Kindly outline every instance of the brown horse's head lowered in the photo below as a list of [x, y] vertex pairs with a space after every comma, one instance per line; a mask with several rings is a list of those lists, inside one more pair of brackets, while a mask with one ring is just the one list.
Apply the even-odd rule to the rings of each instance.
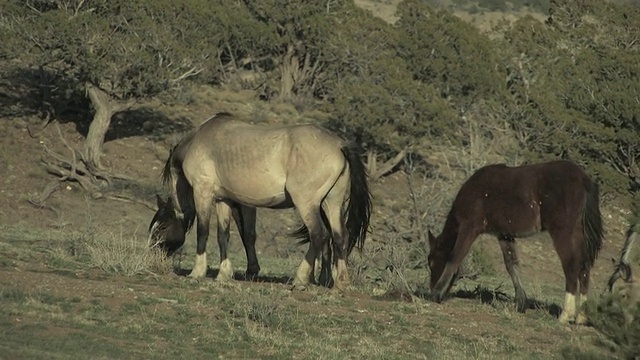
[[515, 288], [515, 298], [519, 312], [527, 308], [526, 295], [521, 284], [515, 239], [544, 231], [549, 233], [561, 261], [565, 277], [565, 302], [560, 321], [565, 322], [575, 319], [576, 323], [583, 323], [587, 321], [583, 312], [576, 313], [586, 298], [589, 286], [590, 272], [602, 244], [603, 231], [599, 203], [598, 186], [574, 163], [567, 161], [553, 161], [545, 163], [515, 167], [509, 167], [503, 164], [486, 166], [478, 170], [463, 184], [454, 201], [441, 234], [436, 237], [429, 233], [430, 252], [428, 258], [431, 275], [431, 291], [437, 301], [442, 301], [454, 283], [460, 265], [468, 253], [472, 244], [481, 233], [492, 234], [498, 238], [506, 267]]
[[[445, 269], [447, 261], [446, 261], [451, 250], [446, 246], [450, 243], [444, 243], [441, 241], [441, 237], [435, 237], [429, 229], [428, 236], [430, 251], [428, 258], [428, 265], [431, 273], [430, 284], [430, 289], [433, 290], [436, 284], [441, 277]], [[447, 284], [445, 293], [448, 293], [455, 281], [458, 275], [458, 272], [456, 272], [449, 283]]]

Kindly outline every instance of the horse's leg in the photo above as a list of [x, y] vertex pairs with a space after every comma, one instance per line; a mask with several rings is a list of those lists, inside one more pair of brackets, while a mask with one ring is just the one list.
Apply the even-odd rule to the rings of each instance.
[[[350, 186], [348, 166], [346, 167], [327, 194], [322, 204], [327, 224], [326, 224], [331, 233], [331, 241], [325, 242], [325, 250], [323, 254], [323, 270], [321, 274], [321, 283], [323, 279], [333, 279], [333, 288], [340, 291], [344, 291], [349, 284], [349, 278], [346, 263], [348, 255], [348, 232], [346, 226], [345, 212], [343, 210], [343, 205]], [[333, 262], [333, 269], [328, 267], [329, 262]], [[332, 269], [332, 274], [328, 274], [329, 269]]]
[[321, 258], [321, 266], [319, 280], [319, 284], [323, 286], [330, 287], [332, 286], [332, 273], [331, 269], [332, 265], [332, 250], [331, 245], [329, 240], [325, 244], [323, 252]]
[[[316, 280], [316, 274], [319, 273], [321, 277], [323, 276], [322, 272], [323, 272], [325, 268], [323, 267], [325, 266], [324, 261], [324, 255], [327, 250], [327, 246], [325, 243], [325, 246], [323, 250], [319, 255], [312, 269], [311, 268], [310, 281], [313, 283], [318, 285], [322, 283], [322, 280], [320, 278], [316, 283], [315, 278]], [[322, 261], [318, 261], [318, 258], [321, 260]], [[331, 266], [330, 262], [328, 266]]]
[[[582, 258], [580, 262], [580, 270], [578, 279], [580, 287], [580, 295], [576, 304], [577, 308], [577, 313], [575, 321], [575, 324], [582, 325], [586, 324], [588, 319], [587, 318], [583, 304], [587, 301], [587, 300], [590, 283], [590, 273], [592, 265], [591, 265], [588, 260], [584, 255], [584, 251]], [[586, 239], [583, 234], [585, 233], [580, 228], [581, 231], [576, 233], [581, 234], [579, 235], [583, 245], [577, 248], [583, 248], [586, 244]]]
[[565, 276], [565, 299], [562, 313], [559, 318], [560, 323], [567, 323], [575, 319], [576, 313], [576, 298], [578, 286], [579, 260], [575, 253], [572, 234], [565, 231], [556, 231], [550, 230], [549, 232], [553, 240], [554, 246], [560, 258]]
[[258, 275], [260, 268], [255, 249], [256, 235], [256, 208], [243, 205], [238, 205], [233, 208], [233, 216], [240, 233], [240, 235], [244, 245], [247, 261], [247, 269], [245, 275], [246, 279], [252, 280]]
[[434, 287], [433, 292], [434, 293], [436, 302], [441, 302], [453, 284], [454, 277], [457, 273], [460, 265], [468, 253], [473, 243], [478, 235], [478, 233], [467, 228], [461, 226], [453, 249], [451, 255], [451, 259], [446, 263], [445, 268], [440, 278]]
[[332, 262], [331, 264], [332, 256], [331, 258], [332, 251], [330, 247], [331, 243], [328, 241], [326, 241], [323, 249], [319, 257], [320, 261], [316, 260], [315, 266], [312, 268], [310, 276], [311, 281], [314, 282], [316, 278], [316, 273], [320, 274], [316, 283], [316, 284], [321, 285], [326, 287], [330, 287], [333, 285], [332, 276], [332, 270], [331, 272]]
[[589, 285], [590, 281], [590, 268], [585, 264], [579, 275], [580, 293], [579, 299], [576, 304], [577, 308], [577, 313], [575, 321], [575, 324], [582, 325], [586, 324], [588, 319], [587, 318], [583, 304], [587, 301]]
[[209, 229], [211, 212], [211, 203], [212, 195], [210, 191], [205, 191], [210, 187], [204, 186], [194, 186], [193, 192], [197, 218], [197, 233], [196, 256], [194, 267], [188, 277], [197, 278], [206, 277], [207, 267], [206, 246], [209, 233]]
[[298, 205], [297, 207], [303, 222], [309, 231], [310, 241], [309, 248], [296, 273], [296, 276], [293, 283], [294, 287], [304, 289], [309, 284], [317, 256], [320, 254], [323, 249], [324, 244], [327, 239], [326, 229], [324, 227], [320, 213], [320, 206], [306, 206]]
[[228, 257], [228, 248], [230, 235], [229, 231], [232, 212], [230, 205], [223, 201], [218, 201], [216, 204], [217, 226], [217, 235], [220, 254], [220, 263], [219, 272], [216, 281], [230, 281], [233, 277], [233, 270], [232, 265]]
[[517, 255], [515, 242], [513, 237], [502, 235], [498, 237], [506, 268], [512, 280], [515, 290], [515, 299], [517, 306], [517, 310], [523, 313], [526, 309], [526, 294], [521, 284], [521, 281], [519, 273], [519, 260]]

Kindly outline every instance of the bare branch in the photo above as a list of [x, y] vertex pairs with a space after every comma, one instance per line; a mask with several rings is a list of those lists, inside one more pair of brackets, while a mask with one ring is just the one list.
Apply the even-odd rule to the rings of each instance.
[[412, 201], [412, 220], [414, 221], [417, 228], [418, 236], [419, 241], [427, 243], [425, 236], [425, 231], [426, 229], [423, 222], [423, 216], [420, 210], [418, 203], [418, 196], [415, 190], [415, 186], [412, 179], [414, 174], [413, 167], [413, 161], [409, 158], [405, 157], [404, 160], [407, 171], [406, 172], [406, 176], [410, 193], [410, 197]]
[[61, 181], [57, 179], [52, 181], [48, 184], [40, 195], [35, 198], [28, 199], [29, 203], [39, 208], [46, 208], [52, 211], [57, 214], [58, 210], [51, 206], [44, 204], [47, 199], [56, 191], [60, 189]]
[[393, 158], [384, 163], [375, 173], [369, 175], [373, 182], [374, 181], [380, 178], [384, 175], [392, 170], [405, 158], [408, 152], [408, 148], [405, 148], [401, 151]]
[[81, 8], [85, 2], [85, 0], [80, 0], [76, 6], [74, 12], [74, 17], [77, 16], [78, 13]]
[[107, 195], [103, 197], [110, 200], [131, 203], [135, 203], [143, 205], [151, 210], [156, 211], [157, 207], [144, 201], [137, 199], [125, 196], [126, 195]]
[[195, 66], [188, 70], [177, 78], [171, 80], [172, 83], [175, 83], [190, 77], [196, 76], [204, 70], [202, 68], [197, 70], [196, 71], [196, 67]]

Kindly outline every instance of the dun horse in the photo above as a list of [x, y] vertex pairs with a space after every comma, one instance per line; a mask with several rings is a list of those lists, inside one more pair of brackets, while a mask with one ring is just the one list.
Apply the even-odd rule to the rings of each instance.
[[586, 299], [589, 286], [590, 271], [601, 247], [603, 234], [598, 187], [577, 165], [567, 161], [553, 161], [545, 163], [515, 167], [509, 167], [503, 164], [486, 166], [478, 170], [463, 184], [454, 201], [441, 234], [435, 238], [429, 231], [430, 252], [428, 258], [431, 275], [430, 285], [436, 301], [441, 302], [456, 280], [460, 264], [468, 253], [472, 244], [481, 233], [492, 234], [498, 238], [506, 267], [515, 288], [515, 299], [518, 311], [524, 312], [526, 307], [526, 295], [521, 283], [518, 258], [515, 245], [515, 238], [524, 237], [546, 230], [552, 238], [555, 249], [561, 260], [565, 278], [565, 296], [564, 309], [559, 320], [566, 323], [574, 319], [576, 323], [586, 323], [586, 317], [582, 311], [576, 316], [576, 311]]
[[354, 247], [362, 248], [366, 237], [371, 211], [371, 199], [365, 167], [360, 156], [360, 149], [322, 128], [311, 125], [252, 125], [239, 121], [229, 113], [220, 113], [209, 119], [172, 149], [161, 176], [170, 189], [169, 201], [161, 204], [150, 225], [150, 241], [170, 253], [182, 246], [186, 234], [197, 219], [197, 243], [195, 265], [189, 276], [196, 278], [205, 277], [207, 268], [206, 247], [213, 202], [216, 211], [218, 228], [217, 233], [220, 256], [219, 280], [230, 280], [233, 275], [232, 265], [227, 256], [231, 216], [240, 230], [247, 258], [247, 276], [256, 276], [260, 269], [255, 250], [256, 207], [280, 209], [296, 207], [303, 223], [302, 228], [295, 233], [311, 244], [295, 275], [294, 286], [304, 287], [311, 280], [316, 259], [331, 242], [333, 255], [333, 272], [334, 288], [343, 289], [348, 283], [346, 259]]

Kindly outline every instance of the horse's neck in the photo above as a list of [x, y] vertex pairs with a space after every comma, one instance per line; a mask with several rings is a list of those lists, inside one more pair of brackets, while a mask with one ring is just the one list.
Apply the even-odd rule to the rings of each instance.
[[458, 229], [459, 225], [453, 216], [450, 213], [445, 222], [445, 224], [441, 234], [440, 238], [442, 242], [441, 244], [442, 248], [448, 251], [452, 251], [455, 244], [457, 240], [458, 234]]

